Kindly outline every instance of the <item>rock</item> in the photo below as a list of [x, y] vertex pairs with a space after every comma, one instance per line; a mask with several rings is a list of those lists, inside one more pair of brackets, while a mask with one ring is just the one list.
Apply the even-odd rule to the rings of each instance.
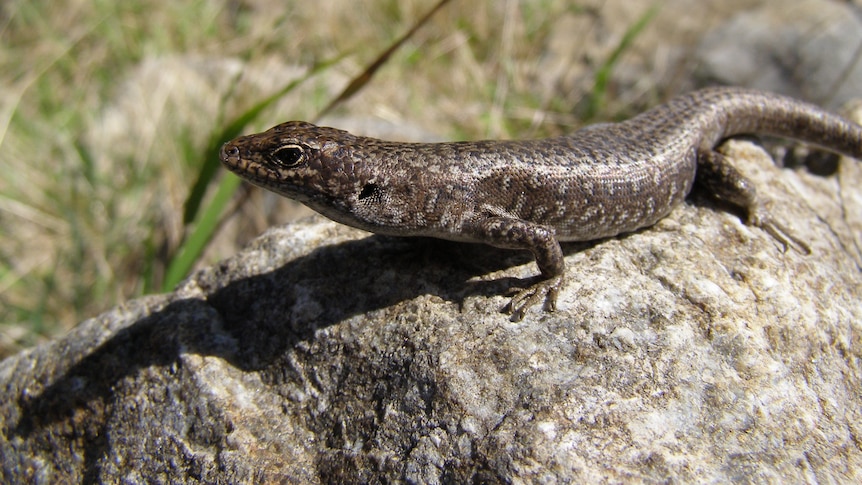
[[590, 244], [567, 245], [567, 282], [555, 314], [532, 310], [522, 322], [513, 323], [500, 313], [507, 287], [537, 271], [528, 254], [440, 241], [372, 236], [316, 217], [270, 230], [236, 256], [194, 274], [173, 293], [138, 299], [79, 325], [68, 336], [0, 361], [0, 482], [365, 483], [623, 482], [858, 481], [862, 463], [862, 311], [860, 257], [862, 203], [856, 193], [862, 179], [859, 162], [845, 161], [836, 177], [822, 177], [776, 168], [761, 150], [746, 142], [730, 142], [724, 150], [744, 164], [774, 204], [776, 216], [791, 224], [814, 248], [811, 256], [783, 250], [772, 238], [696, 194], [657, 225], [630, 235]]
[[802, 99], [808, 99], [831, 108], [835, 108], [858, 96], [862, 89], [862, 64], [859, 59], [862, 42], [862, 21], [858, 14], [858, 8], [848, 3], [828, 0], [798, 0], [791, 5], [786, 2], [766, 2], [759, 7], [738, 13], [725, 23], [709, 32], [701, 41], [696, 56], [700, 61], [699, 75], [706, 84], [742, 85], [781, 93]]

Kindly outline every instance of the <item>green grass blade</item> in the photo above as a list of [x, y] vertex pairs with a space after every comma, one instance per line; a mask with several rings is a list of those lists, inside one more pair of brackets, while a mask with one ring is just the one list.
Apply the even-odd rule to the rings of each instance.
[[423, 26], [429, 21], [431, 17], [451, 0], [440, 0], [436, 5], [429, 10], [403, 35], [387, 47], [375, 60], [371, 62], [361, 74], [355, 77], [343, 91], [328, 105], [320, 112], [316, 118], [317, 121], [330, 113], [334, 108], [348, 100], [363, 88], [371, 79], [378, 70], [391, 58], [392, 54], [396, 51], [408, 40]]
[[222, 130], [213, 134], [204, 152], [202, 158], [197, 165], [201, 167], [196, 180], [185, 203], [183, 222], [187, 224], [191, 223], [196, 217], [207, 188], [211, 183], [216, 174], [220, 164], [217, 156], [215, 156], [223, 143], [238, 136], [244, 127], [257, 117], [264, 110], [297, 87], [305, 81], [341, 60], [343, 56], [320, 63], [314, 66], [303, 76], [290, 82], [272, 95], [264, 99], [243, 113], [233, 121], [228, 123]]
[[193, 230], [180, 247], [168, 266], [162, 287], [162, 291], [170, 291], [186, 276], [194, 265], [209, 242], [211, 236], [219, 224], [221, 215], [231, 200], [242, 179], [230, 174], [222, 178], [212, 200], [197, 222]]
[[[306, 80], [339, 61], [343, 56], [318, 64], [302, 77], [292, 81], [276, 92], [252, 107], [212, 136], [204, 153], [203, 159], [198, 164], [201, 168], [185, 204], [183, 222], [188, 225], [198, 217], [207, 189], [216, 175], [220, 163], [215, 155], [223, 143], [238, 136], [246, 125], [253, 120], [265, 109], [290, 92]], [[239, 178], [228, 175], [220, 184], [215, 198], [210, 205], [206, 207], [189, 235], [181, 244], [176, 254], [170, 261], [162, 286], [162, 291], [170, 291], [189, 272], [205, 248], [208, 241], [217, 227], [221, 216], [233, 192], [239, 184]], [[431, 9], [404, 35], [398, 39], [373, 61], [365, 71], [354, 79], [346, 89], [322, 111], [318, 118], [351, 97], [365, 86], [377, 70], [390, 59], [392, 53], [402, 45], [439, 10], [450, 1], [441, 0]]]
[[246, 125], [255, 119], [264, 110], [292, 91], [305, 81], [339, 61], [342, 56], [315, 65], [303, 76], [290, 82], [270, 96], [265, 98], [225, 125], [223, 129], [214, 133], [203, 152], [202, 158], [197, 164], [201, 169], [186, 201], [184, 213], [184, 224], [190, 224], [197, 220], [169, 263], [161, 287], [163, 291], [170, 291], [186, 276], [202, 254], [212, 235], [218, 226], [222, 214], [240, 182], [239, 178], [232, 175], [226, 175], [219, 184], [213, 200], [201, 211], [202, 200], [218, 171], [220, 164], [217, 154], [223, 143], [238, 136]]
[[596, 73], [593, 90], [588, 101], [586, 110], [584, 114], [584, 119], [590, 120], [603, 110], [607, 92], [607, 88], [610, 77], [614, 69], [622, 55], [631, 45], [637, 37], [655, 16], [660, 9], [657, 5], [653, 5], [632, 25], [628, 28], [617, 46], [611, 54], [599, 68]]

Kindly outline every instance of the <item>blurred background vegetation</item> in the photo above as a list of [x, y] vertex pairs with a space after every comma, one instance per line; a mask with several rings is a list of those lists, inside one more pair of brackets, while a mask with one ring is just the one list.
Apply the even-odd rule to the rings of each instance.
[[[49, 0], [7, 0], [0, 8], [0, 333], [0, 358], [44, 340], [127, 299], [169, 289], [193, 267], [212, 263], [231, 254], [271, 224], [282, 223], [303, 213], [292, 204], [248, 189], [217, 166], [217, 146], [234, 134], [258, 131], [288, 119], [313, 120], [351, 82], [434, 7], [438, 0], [249, 0], [145, 1], [69, 0], [61, 5]], [[371, 135], [415, 139], [528, 138], [564, 133], [591, 121], [625, 117], [691, 86], [687, 77], [689, 43], [709, 21], [757, 1], [506, 0], [472, 2], [453, 0], [430, 18], [385, 63], [365, 87], [333, 111], [325, 121]]]

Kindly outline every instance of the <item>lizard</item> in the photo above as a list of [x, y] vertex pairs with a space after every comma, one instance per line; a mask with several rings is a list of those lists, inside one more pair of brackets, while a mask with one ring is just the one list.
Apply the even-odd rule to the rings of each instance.
[[399, 236], [424, 236], [532, 251], [540, 273], [529, 286], [511, 289], [513, 296], [504, 309], [516, 321], [521, 320], [529, 308], [544, 300], [545, 310], [554, 311], [566, 268], [560, 241], [587, 241], [615, 236], [653, 225], [687, 197], [697, 179], [712, 195], [745, 210], [748, 224], [762, 228], [787, 248], [791, 246], [806, 254], [810, 247], [769, 214], [768, 204], [758, 196], [754, 184], [715, 148], [726, 138], [743, 134], [763, 134], [797, 139], [862, 161], [862, 126], [808, 103], [777, 94], [738, 87], [711, 87], [683, 94], [625, 121], [587, 126], [568, 135], [532, 140], [495, 140], [430, 143], [402, 143], [352, 135], [345, 131], [300, 121], [285, 122], [261, 133], [239, 137], [222, 145], [220, 159], [227, 168], [249, 182], [302, 203], [334, 221], [379, 234]]

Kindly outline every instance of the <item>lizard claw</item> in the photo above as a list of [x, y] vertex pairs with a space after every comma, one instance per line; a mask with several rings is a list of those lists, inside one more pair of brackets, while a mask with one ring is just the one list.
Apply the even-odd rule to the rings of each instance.
[[539, 281], [525, 288], [512, 288], [510, 291], [515, 293], [504, 309], [505, 312], [511, 315], [511, 320], [517, 322], [522, 320], [527, 310], [544, 299], [545, 301], [545, 308], [549, 311], [556, 311], [556, 302], [560, 288], [562, 287], [562, 275]]
[[808, 244], [795, 236], [789, 228], [774, 218], [766, 208], [762, 206], [750, 211], [748, 219], [748, 224], [761, 228], [781, 243], [784, 247], [785, 251], [791, 246], [802, 254], [811, 254], [812, 250]]

